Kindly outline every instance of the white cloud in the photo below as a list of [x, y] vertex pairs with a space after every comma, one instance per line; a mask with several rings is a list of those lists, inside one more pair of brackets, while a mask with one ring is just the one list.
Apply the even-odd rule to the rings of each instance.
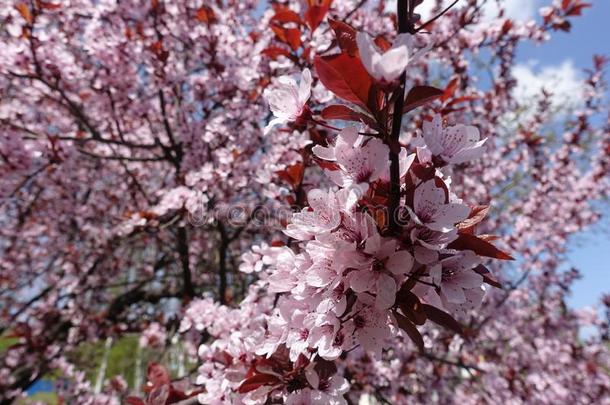
[[529, 101], [533, 100], [540, 95], [542, 89], [552, 94], [551, 99], [551, 104], [554, 109], [561, 110], [577, 107], [582, 103], [583, 81], [578, 70], [571, 59], [567, 59], [557, 65], [552, 65], [540, 66], [538, 61], [533, 60], [526, 63], [516, 65], [513, 69], [513, 74], [518, 83], [514, 90], [514, 94], [519, 101], [525, 104]]
[[[512, 19], [524, 21], [535, 17], [538, 0], [504, 0], [501, 1], [506, 11], [505, 16]], [[424, 0], [424, 2], [415, 10], [422, 15], [422, 21], [426, 21], [433, 16], [432, 11], [436, 3], [436, 0]], [[496, 17], [498, 12], [498, 7], [495, 1], [490, 0], [483, 6], [484, 20], [490, 20]], [[462, 7], [468, 4], [468, 0], [459, 0], [457, 4], [453, 7]], [[440, 10], [449, 5], [454, 0], [441, 0], [442, 4]]]

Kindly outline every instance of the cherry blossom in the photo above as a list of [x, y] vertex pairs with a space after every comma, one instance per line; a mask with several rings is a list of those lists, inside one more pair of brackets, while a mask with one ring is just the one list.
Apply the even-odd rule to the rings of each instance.
[[480, 158], [483, 154], [485, 150], [484, 145], [488, 138], [480, 140], [479, 130], [474, 126], [459, 124], [452, 126], [444, 126], [440, 115], [436, 114], [431, 121], [424, 121], [422, 130], [425, 147], [418, 149], [418, 155], [422, 161], [428, 161], [431, 156], [437, 156], [447, 163], [458, 164]]
[[313, 150], [314, 154], [322, 159], [335, 162], [339, 165], [340, 170], [327, 170], [327, 175], [339, 186], [343, 187], [356, 186], [365, 192], [368, 187], [368, 183], [377, 179], [382, 175], [385, 170], [388, 152], [388, 147], [377, 139], [367, 139], [365, 136], [359, 135], [356, 127], [346, 127], [338, 135], [334, 145], [331, 147], [314, 146]]
[[428, 180], [417, 187], [415, 191], [413, 202], [412, 218], [416, 223], [424, 226], [433, 231], [446, 232], [451, 232], [455, 224], [467, 218], [470, 212], [468, 207], [458, 202], [447, 202], [448, 198], [446, 192], [443, 188], [437, 186], [436, 180]]
[[390, 49], [382, 53], [370, 37], [370, 36], [362, 32], [358, 32], [356, 38], [362, 62], [368, 72], [379, 82], [390, 83], [394, 82], [405, 70], [409, 64], [418, 59], [422, 54], [424, 50], [414, 52], [413, 35], [405, 33], [397, 35]]
[[269, 132], [272, 127], [289, 122], [293, 122], [299, 119], [303, 113], [311, 93], [312, 76], [308, 68], [302, 72], [300, 81], [298, 85], [292, 77], [288, 76], [279, 77], [273, 88], [265, 89], [264, 96], [276, 118], [272, 119], [267, 125], [264, 130], [265, 134]]

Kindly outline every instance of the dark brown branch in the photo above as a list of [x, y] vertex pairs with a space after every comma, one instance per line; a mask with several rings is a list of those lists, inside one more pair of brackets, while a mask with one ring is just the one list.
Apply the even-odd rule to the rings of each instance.
[[[399, 86], [394, 95], [395, 101], [393, 110], [392, 125], [390, 136], [386, 141], [390, 149], [390, 193], [388, 207], [388, 225], [390, 232], [395, 233], [400, 229], [397, 220], [400, 197], [400, 180], [399, 157], [400, 147], [398, 141], [402, 123], [403, 108], [405, 92], [406, 72], [403, 72], [399, 80]], [[415, 3], [408, 0], [397, 0], [397, 8], [398, 34], [407, 33], [414, 34], [415, 30], [412, 17]]]
[[185, 295], [191, 298], [196, 295], [192, 281], [192, 277], [190, 269], [189, 256], [189, 250], [188, 237], [186, 227], [180, 226], [177, 233], [177, 249], [179, 254], [182, 267], [183, 286], [183, 290]]

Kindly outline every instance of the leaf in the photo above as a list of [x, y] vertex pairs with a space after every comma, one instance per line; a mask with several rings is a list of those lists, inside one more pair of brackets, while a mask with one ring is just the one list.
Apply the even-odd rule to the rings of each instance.
[[243, 381], [241, 385], [237, 389], [237, 393], [247, 393], [256, 389], [264, 385], [272, 385], [278, 383], [279, 381], [277, 377], [269, 374], [255, 374], [255, 375]]
[[408, 112], [429, 102], [443, 95], [444, 91], [440, 89], [430, 86], [415, 86], [409, 90], [409, 92], [404, 102], [403, 114]]
[[500, 289], [504, 288], [502, 286], [488, 268], [483, 265], [479, 265], [473, 269], [476, 273], [480, 274], [483, 278], [484, 282], [490, 285]]
[[460, 323], [453, 318], [450, 314], [438, 308], [428, 304], [422, 304], [424, 311], [428, 319], [437, 324], [453, 331], [458, 334], [463, 335], [464, 331]]
[[396, 312], [394, 312], [395, 317], [397, 321], [398, 326], [404, 331], [417, 347], [421, 354], [424, 352], [424, 342], [422, 337], [420, 333], [412, 322], [404, 316]]
[[504, 252], [485, 240], [473, 235], [465, 233], [461, 233], [456, 240], [448, 245], [448, 249], [465, 250], [473, 250], [477, 255], [504, 260], [514, 260], [514, 258], [508, 254]]
[[286, 56], [286, 57], [290, 56], [290, 51], [286, 49], [276, 46], [271, 46], [261, 51], [261, 54], [265, 55], [274, 60], [278, 58], [280, 56]]
[[293, 11], [288, 9], [284, 9], [279, 11], [271, 18], [271, 22], [288, 23], [292, 22], [293, 23], [302, 24], [302, 21], [299, 15]]
[[43, 1], [37, 1], [37, 3], [41, 8], [49, 10], [56, 10], [61, 8], [61, 4], [59, 4]]
[[19, 3], [15, 5], [15, 8], [23, 18], [28, 24], [32, 24], [33, 22], [33, 18], [29, 8], [25, 3]]
[[316, 29], [324, 19], [331, 5], [332, 0], [323, 0], [318, 4], [310, 4], [306, 12], [304, 17], [306, 22], [308, 26], [313, 33]]
[[370, 76], [362, 64], [359, 58], [350, 56], [344, 52], [340, 54], [329, 56], [316, 56], [314, 60], [314, 66], [320, 80], [326, 88], [342, 99], [356, 104], [367, 109], [367, 104], [369, 97], [369, 91], [372, 85], [372, 81]]
[[416, 325], [423, 325], [427, 318], [422, 306], [422, 304], [417, 296], [410, 291], [401, 289], [397, 297], [398, 306], [406, 317]]
[[590, 7], [592, 7], [592, 4], [588, 3], [576, 3], [566, 14], [566, 16], [581, 16], [582, 14], [582, 9]]
[[324, 108], [321, 112], [321, 116], [326, 120], [342, 120], [359, 122], [363, 122], [370, 126], [374, 127], [376, 124], [374, 120], [367, 115], [354, 110], [344, 105], [331, 105]]
[[466, 232], [471, 233], [474, 229], [475, 225], [481, 222], [487, 215], [490, 209], [489, 205], [479, 205], [471, 208], [471, 211], [468, 218], [461, 222], [457, 224], [457, 227], [460, 232]]
[[440, 98], [440, 100], [444, 102], [445, 101], [452, 97], [456, 90], [459, 83], [459, 79], [460, 78], [456, 77], [449, 82]]
[[171, 380], [169, 373], [166, 368], [159, 364], [155, 363], [149, 363], [147, 370], [147, 380], [151, 383], [153, 387], [156, 387], [165, 385], [170, 384]]
[[208, 6], [204, 5], [197, 10], [196, 15], [196, 19], [200, 22], [208, 24], [210, 24], [216, 21], [216, 17], [214, 12], [212, 8]]
[[278, 26], [272, 26], [271, 28], [276, 35], [279, 40], [289, 45], [294, 51], [298, 50], [301, 45], [301, 31], [297, 28], [286, 28]]
[[131, 396], [124, 399], [125, 403], [129, 405], [146, 405], [146, 404], [142, 399], [132, 396]]
[[302, 162], [289, 166], [285, 169], [276, 172], [280, 178], [284, 180], [288, 183], [295, 189], [301, 184], [303, 177], [305, 168]]
[[328, 21], [330, 26], [333, 30], [339, 47], [344, 52], [351, 56], [355, 56], [359, 54], [356, 39], [356, 35], [357, 31], [352, 27], [348, 24], [334, 19], [329, 18]]

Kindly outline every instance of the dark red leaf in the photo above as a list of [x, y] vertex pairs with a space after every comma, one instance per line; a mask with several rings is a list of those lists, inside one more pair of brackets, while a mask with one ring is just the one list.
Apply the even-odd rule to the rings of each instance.
[[288, 9], [284, 9], [279, 11], [271, 18], [271, 22], [288, 23], [292, 22], [293, 23], [302, 24], [302, 21], [299, 15], [293, 11]]
[[395, 317], [397, 321], [398, 326], [405, 332], [414, 343], [417, 347], [421, 354], [424, 352], [424, 343], [423, 339], [421, 335], [414, 324], [408, 319], [404, 316], [396, 312], [394, 312]]
[[125, 403], [129, 405], [146, 405], [144, 401], [142, 399], [135, 397], [131, 396], [124, 399]]
[[405, 100], [403, 109], [403, 113], [406, 113], [431, 101], [443, 95], [444, 91], [440, 89], [434, 87], [428, 86], [415, 86], [409, 90], [409, 92]]
[[471, 230], [486, 217], [489, 211], [490, 207], [486, 205], [476, 206], [472, 207], [468, 218], [465, 220], [457, 224], [457, 228], [462, 232], [472, 233]]
[[295, 189], [300, 185], [303, 178], [304, 172], [304, 167], [303, 163], [299, 163], [292, 165], [283, 170], [276, 172], [280, 178], [287, 182]]
[[512, 20], [508, 19], [506, 19], [502, 27], [501, 32], [502, 35], [506, 35], [512, 28], [513, 27], [513, 23]]
[[458, 97], [450, 101], [447, 105], [447, 106], [451, 106], [462, 102], [468, 101], [472, 101], [477, 99], [479, 97], [475, 96], [461, 96], [463, 97]]
[[237, 392], [242, 393], [247, 393], [256, 389], [264, 385], [273, 385], [279, 382], [278, 378], [276, 376], [268, 374], [255, 374], [255, 375], [243, 381], [241, 385], [237, 388]]
[[306, 12], [304, 17], [307, 24], [312, 32], [318, 27], [323, 20], [327, 13], [333, 0], [323, 0], [317, 4], [310, 4]]
[[497, 288], [502, 288], [502, 286], [491, 272], [483, 265], [479, 265], [473, 269], [476, 272], [482, 276], [485, 283], [486, 283]]
[[59, 4], [43, 1], [39, 1], [37, 2], [41, 8], [49, 10], [56, 10], [61, 8], [61, 4]]
[[154, 363], [149, 363], [147, 370], [147, 378], [154, 388], [155, 387], [170, 384], [171, 380], [169, 373], [164, 366]]
[[384, 36], [380, 35], [374, 39], [375, 44], [384, 52], [390, 49], [392, 44], [384, 37]]
[[452, 97], [456, 90], [459, 83], [459, 79], [460, 78], [456, 77], [449, 82], [440, 98], [441, 101], [446, 101], [450, 98]]
[[358, 57], [352, 57], [345, 53], [340, 54], [329, 56], [316, 56], [314, 60], [314, 66], [320, 80], [324, 85], [328, 89], [341, 99], [357, 104], [366, 109], [372, 82], [371, 78]]
[[450, 314], [440, 309], [435, 307], [428, 304], [423, 304], [423, 309], [428, 319], [437, 324], [453, 331], [458, 334], [463, 335], [463, 329], [460, 323], [455, 320]]
[[344, 105], [331, 105], [324, 108], [321, 113], [322, 118], [326, 120], [334, 120], [332, 119], [351, 121], [359, 122], [363, 122], [370, 126], [374, 127], [376, 124], [373, 118], [367, 115], [354, 110]]
[[328, 21], [331, 28], [333, 29], [338, 45], [343, 52], [345, 52], [351, 56], [356, 56], [358, 53], [358, 48], [356, 40], [356, 35], [357, 31], [352, 27], [348, 24], [340, 21], [328, 18]]
[[576, 5], [572, 8], [566, 13], [566, 16], [581, 16], [582, 14], [582, 9], [587, 8], [592, 6], [591, 4], [587, 3], [582, 3]]
[[210, 24], [216, 21], [216, 17], [214, 12], [212, 8], [208, 6], [204, 5], [197, 10], [196, 15], [196, 19], [200, 22], [208, 24]]
[[448, 249], [465, 250], [473, 250], [477, 255], [505, 260], [515, 260], [510, 255], [502, 251], [487, 241], [471, 234], [461, 233], [455, 241], [448, 245]]
[[271, 46], [261, 51], [261, 54], [265, 55], [274, 60], [283, 55], [287, 57], [290, 56], [290, 51], [286, 49], [276, 46]]
[[294, 51], [298, 50], [301, 45], [301, 31], [297, 28], [286, 28], [278, 26], [272, 26], [271, 28], [274, 32], [279, 40], [289, 45]]
[[416, 325], [423, 325], [427, 318], [422, 306], [422, 304], [417, 296], [410, 291], [401, 289], [401, 290], [397, 296], [397, 303], [399, 307], [405, 316]]

